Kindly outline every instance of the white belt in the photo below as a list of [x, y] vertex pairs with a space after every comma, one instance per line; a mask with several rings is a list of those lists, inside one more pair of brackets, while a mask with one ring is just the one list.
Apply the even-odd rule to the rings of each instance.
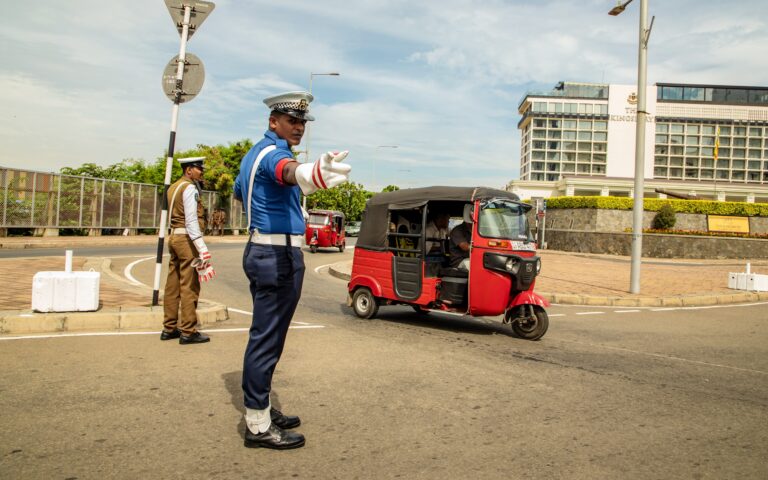
[[[287, 244], [285, 234], [263, 234], [255, 233], [250, 237], [250, 242], [257, 244], [273, 245], [280, 246], [286, 246]], [[304, 235], [289, 235], [290, 242], [290, 246], [301, 247], [304, 243]]]
[[187, 234], [187, 232], [186, 228], [182, 227], [178, 228], [172, 228], [171, 230], [171, 234]]

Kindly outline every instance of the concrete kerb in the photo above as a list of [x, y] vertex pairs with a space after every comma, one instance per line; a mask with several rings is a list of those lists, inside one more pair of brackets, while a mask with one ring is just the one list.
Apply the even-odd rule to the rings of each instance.
[[[642, 296], [634, 297], [615, 297], [566, 293], [536, 292], [554, 304], [594, 306], [629, 307], [688, 307], [736, 304], [763, 301], [768, 301], [768, 292], [738, 292], [723, 294], [704, 294], [673, 296], [653, 297]], [[351, 277], [351, 260], [330, 265], [329, 274], [337, 278], [348, 281]]]
[[[133, 307], [103, 308], [94, 312], [55, 312], [43, 313], [26, 310], [0, 312], [0, 334], [20, 335], [24, 334], [96, 331], [112, 330], [123, 331], [150, 329], [160, 331], [163, 323], [163, 306], [138, 306]], [[229, 319], [226, 305], [206, 300], [200, 300], [197, 311], [198, 321], [201, 326], [212, 326]], [[132, 289], [137, 289], [149, 297], [153, 291], [147, 287], [131, 284], [111, 270], [111, 259], [88, 258], [84, 266], [100, 272], [124, 284]]]

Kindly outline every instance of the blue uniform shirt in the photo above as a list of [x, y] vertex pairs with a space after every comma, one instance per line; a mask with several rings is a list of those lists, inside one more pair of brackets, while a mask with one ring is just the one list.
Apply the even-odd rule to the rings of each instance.
[[[285, 163], [295, 160], [287, 142], [268, 130], [262, 140], [252, 147], [241, 162], [240, 171], [234, 184], [234, 197], [242, 201], [247, 215], [247, 200], [251, 205], [251, 218], [249, 232], [255, 229], [264, 234], [290, 234], [295, 235], [304, 234], [305, 226], [300, 203], [300, 187], [283, 183], [282, 173]], [[251, 198], [247, 199], [251, 168], [262, 149], [274, 144], [277, 148], [265, 155], [257, 168]]]

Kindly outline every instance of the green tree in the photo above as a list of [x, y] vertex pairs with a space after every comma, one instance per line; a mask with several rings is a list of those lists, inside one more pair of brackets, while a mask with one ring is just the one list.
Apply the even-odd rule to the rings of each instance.
[[653, 220], [652, 225], [654, 229], [658, 229], [665, 230], [673, 228], [676, 222], [676, 216], [674, 208], [668, 203], [665, 203], [659, 210], [655, 216]]
[[381, 191], [384, 192], [389, 192], [396, 191], [400, 189], [401, 188], [395, 185], [388, 185]]
[[365, 207], [365, 204], [372, 194], [364, 189], [362, 185], [352, 182], [348, 182], [330, 189], [324, 190], [320, 190], [307, 197], [307, 209], [318, 209], [337, 210], [343, 213], [348, 221], [359, 220]]

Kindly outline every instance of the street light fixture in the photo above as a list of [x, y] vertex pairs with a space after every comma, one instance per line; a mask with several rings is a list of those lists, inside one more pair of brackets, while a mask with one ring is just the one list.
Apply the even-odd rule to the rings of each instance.
[[[376, 179], [376, 159], [377, 155], [374, 155], [373, 164], [373, 180], [375, 183]], [[396, 149], [400, 146], [396, 145], [380, 145], [376, 147], [376, 149], [387, 148]], [[373, 184], [372, 187], [373, 189]]]
[[[310, 123], [307, 121], [305, 130], [306, 140], [306, 144], [304, 152], [305, 154], [305, 161], [309, 162], [310, 131]], [[340, 73], [336, 72], [320, 73], [312, 73], [311, 71], [309, 79], [309, 87], [308, 91], [311, 95], [312, 89], [312, 82], [314, 76], [340, 76]], [[306, 211], [306, 197], [304, 194], [303, 199], [303, 207]]]
[[[636, 294], [640, 293], [640, 270], [642, 251], [642, 236], [644, 205], [644, 166], [646, 122], [647, 45], [653, 23], [652, 19], [650, 28], [647, 28], [647, 0], [640, 0], [639, 40], [638, 57], [637, 105], [636, 126], [635, 167], [633, 213], [630, 288], [630, 293]], [[632, 0], [629, 0], [622, 4], [621, 2], [609, 12], [609, 15], [615, 16], [620, 14]]]

